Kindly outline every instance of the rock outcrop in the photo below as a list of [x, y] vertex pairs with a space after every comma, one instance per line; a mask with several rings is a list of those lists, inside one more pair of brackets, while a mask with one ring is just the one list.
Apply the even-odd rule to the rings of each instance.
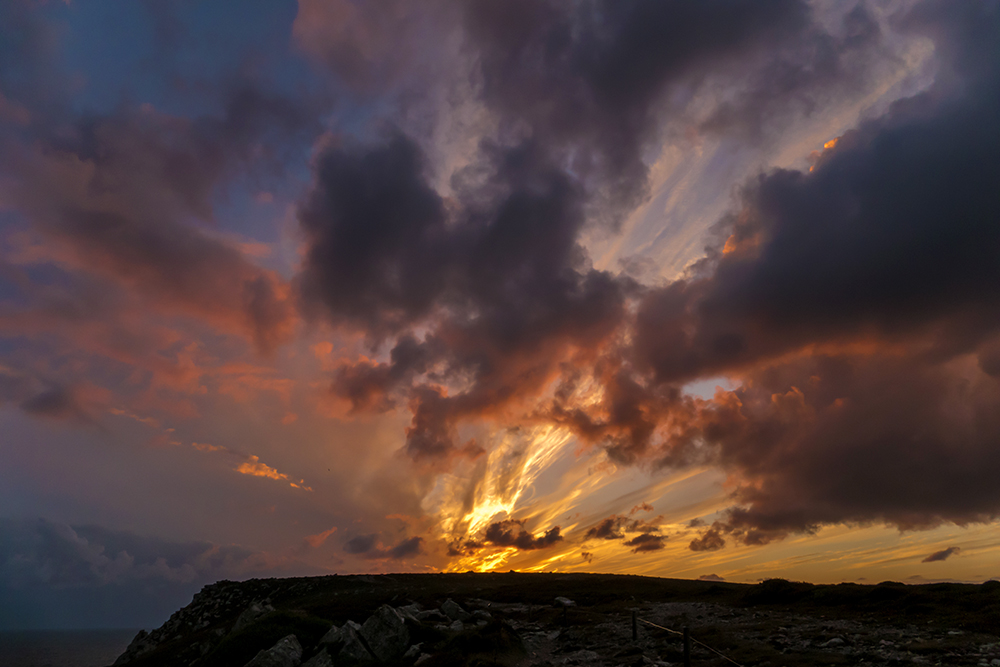
[[328, 650], [340, 657], [361, 663], [375, 661], [375, 657], [361, 634], [362, 626], [353, 621], [349, 621], [339, 628], [333, 626], [327, 634], [321, 639], [320, 643], [329, 646]]
[[270, 649], [261, 651], [244, 667], [300, 667], [302, 656], [302, 647], [295, 635], [288, 635], [280, 640]]
[[334, 667], [333, 659], [330, 655], [326, 647], [323, 647], [312, 657], [307, 661], [300, 667]]
[[402, 657], [410, 645], [410, 634], [402, 614], [395, 609], [387, 605], [382, 605], [362, 626], [360, 632], [368, 647], [377, 659], [384, 662], [392, 661]]
[[[880, 667], [909, 664], [946, 664], [1000, 667], [1000, 640], [994, 620], [1000, 612], [1000, 582], [972, 585], [905, 586], [901, 584], [818, 586], [791, 582], [749, 585], [597, 575], [458, 574], [328, 577], [219, 583], [205, 588], [158, 629], [139, 632], [114, 665], [136, 667], [237, 665], [241, 667], [379, 667], [433, 664], [529, 667], [586, 665], [590, 667], [662, 667], [682, 661], [679, 635], [658, 629], [689, 627], [692, 638], [711, 644], [743, 664], [778, 665], [864, 664]], [[692, 649], [699, 661], [718, 658], [697, 644]], [[630, 620], [633, 610], [642, 622], [634, 639]]]

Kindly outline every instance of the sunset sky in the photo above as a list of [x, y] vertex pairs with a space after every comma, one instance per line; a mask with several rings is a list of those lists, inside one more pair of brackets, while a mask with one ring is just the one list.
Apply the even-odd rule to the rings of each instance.
[[815, 582], [980, 581], [1000, 576], [1000, 7], [996, 0], [380, 0], [218, 1], [0, 0], [0, 628], [157, 626], [203, 585], [221, 579], [341, 573], [498, 570], [629, 573], [748, 582], [774, 577]]

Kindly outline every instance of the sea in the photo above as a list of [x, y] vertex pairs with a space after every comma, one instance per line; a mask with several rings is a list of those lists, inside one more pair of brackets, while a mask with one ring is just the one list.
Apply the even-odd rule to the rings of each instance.
[[0, 667], [109, 667], [125, 649], [137, 633], [139, 629], [114, 629], [110, 630], [62, 630], [0, 631]]

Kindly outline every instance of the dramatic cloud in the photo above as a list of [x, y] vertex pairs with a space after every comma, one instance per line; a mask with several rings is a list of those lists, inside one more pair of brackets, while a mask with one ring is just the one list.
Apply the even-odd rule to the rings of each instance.
[[938, 83], [926, 93], [897, 103], [888, 114], [844, 135], [810, 172], [776, 171], [749, 185], [725, 250], [705, 265], [706, 277], [680, 281], [644, 297], [639, 309], [633, 360], [661, 386], [719, 372], [737, 372], [744, 387], [716, 398], [712, 405], [686, 410], [685, 421], [703, 441], [717, 447], [712, 457], [743, 480], [734, 495], [741, 504], [691, 548], [713, 548], [721, 543], [720, 529], [751, 545], [828, 523], [883, 521], [907, 528], [990, 520], [1000, 514], [1000, 496], [987, 480], [1000, 469], [991, 444], [1000, 433], [1000, 392], [988, 369], [998, 330], [996, 293], [986, 287], [998, 276], [1000, 202], [991, 183], [1000, 177], [997, 51], [1000, 17], [980, 7], [953, 14], [931, 3], [908, 19], [917, 27], [932, 30], [944, 62]]
[[[176, 542], [93, 526], [72, 526], [52, 521], [0, 519], [0, 601], [0, 627], [59, 627], [61, 623], [99, 625], [111, 622], [128, 623], [128, 613], [133, 614], [132, 622], [160, 622], [180, 604], [184, 604], [202, 585], [222, 579], [239, 579], [283, 573], [310, 572], [311, 568], [236, 546], [221, 546], [206, 542]], [[119, 603], [120, 611], [112, 605], [94, 606], [95, 595]], [[136, 618], [134, 612], [140, 603], [143, 609]], [[65, 608], [52, 604], [60, 600]]]
[[692, 551], [714, 551], [725, 547], [725, 539], [721, 534], [719, 528], [713, 527], [704, 532], [701, 536], [691, 541], [689, 546]]
[[934, 553], [928, 556], [921, 561], [925, 563], [932, 562], [945, 561], [951, 556], [957, 554], [962, 550], [958, 547], [948, 547], [948, 548]]
[[504, 520], [491, 523], [486, 529], [484, 535], [485, 541], [493, 546], [506, 547], [515, 547], [521, 550], [545, 549], [564, 539], [560, 533], [560, 527], [556, 526], [548, 530], [544, 534], [536, 536], [526, 530], [522, 521], [510, 520]]
[[403, 560], [422, 553], [423, 538], [416, 536], [403, 540], [388, 549], [379, 545], [378, 534], [368, 534], [354, 537], [345, 543], [343, 549], [347, 553], [360, 556], [364, 558], [374, 560]]
[[633, 553], [652, 551], [656, 551], [663, 548], [666, 537], [656, 534], [648, 533], [644, 533], [624, 542], [625, 546], [632, 548]]
[[[157, 525], [184, 543], [53, 523], [0, 523], [3, 610], [38, 593], [179, 585], [267, 570], [286, 552], [326, 570], [643, 568], [661, 574], [691, 573], [689, 565], [658, 556], [672, 548], [719, 565], [729, 546], [760, 545], [836, 525], [892, 533], [940, 527], [938, 543], [990, 544], [995, 538], [949, 536], [956, 525], [984, 532], [1000, 515], [1000, 291], [1000, 8], [994, 0], [809, 1], [805, 0], [468, 0], [402, 1], [286, 0], [243, 11], [193, 12], [181, 5], [129, 3], [107, 17], [85, 3], [0, 2], [0, 406], [1, 506], [116, 526]], [[797, 559], [807, 538], [776, 548], [740, 550], [740, 573], [786, 556], [793, 576], [814, 577], [818, 560]], [[869, 560], [882, 578], [902, 578], [905, 557]], [[944, 567], [982, 573], [979, 547]], [[852, 544], [854, 532], [823, 544]]]
[[633, 508], [629, 516], [613, 515], [604, 519], [596, 525], [588, 529], [585, 535], [585, 539], [622, 539], [625, 532], [633, 533], [638, 532], [654, 532], [658, 530], [657, 523], [663, 517], [658, 517], [648, 522], [641, 519], [630, 518], [638, 511], [652, 511], [653, 507], [644, 503]]

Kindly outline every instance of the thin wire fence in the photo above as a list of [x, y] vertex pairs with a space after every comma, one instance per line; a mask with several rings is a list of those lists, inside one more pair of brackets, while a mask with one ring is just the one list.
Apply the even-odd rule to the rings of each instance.
[[661, 630], [684, 637], [692, 642], [701, 646], [738, 667], [744, 666], [714, 648], [687, 634], [656, 624], [644, 619], [638, 618], [638, 621]]

